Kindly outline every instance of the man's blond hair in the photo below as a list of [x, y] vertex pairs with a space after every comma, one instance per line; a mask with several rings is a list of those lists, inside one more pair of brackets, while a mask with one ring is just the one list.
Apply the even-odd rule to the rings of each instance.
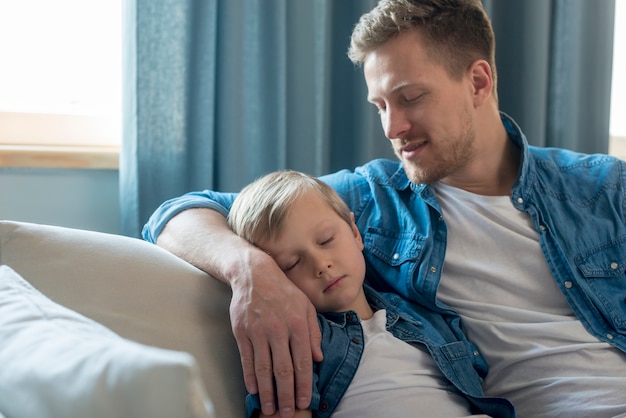
[[452, 78], [458, 80], [475, 61], [480, 59], [484, 60], [490, 65], [493, 79], [493, 91], [495, 96], [497, 81], [495, 55], [495, 37], [490, 20], [484, 9], [480, 0], [381, 0], [375, 8], [363, 15], [353, 29], [348, 55], [354, 64], [362, 65], [369, 53], [402, 33], [416, 30], [422, 37], [429, 57], [444, 67]]

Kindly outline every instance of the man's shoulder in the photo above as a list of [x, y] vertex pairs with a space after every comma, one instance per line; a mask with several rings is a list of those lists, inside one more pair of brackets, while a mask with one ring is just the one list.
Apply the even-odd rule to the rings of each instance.
[[607, 192], [614, 193], [622, 193], [626, 186], [626, 163], [618, 158], [604, 154], [586, 154], [558, 148], [551, 148], [529, 147], [532, 158], [527, 185], [532, 189], [546, 195], [555, 196], [562, 200], [576, 202], [583, 206], [589, 206]]
[[551, 165], [565, 168], [586, 166], [587, 167], [607, 166], [620, 165], [625, 163], [616, 157], [610, 155], [597, 153], [595, 154], [588, 154], [562, 148], [545, 147], [529, 146], [529, 150], [538, 164], [543, 165]]
[[605, 154], [587, 154], [560, 148], [552, 148], [532, 147], [528, 147], [534, 161], [534, 166], [539, 172], [546, 171], [554, 172], [555, 170], [570, 177], [578, 177], [595, 181], [613, 179], [619, 181], [624, 174], [626, 163], [618, 158]]

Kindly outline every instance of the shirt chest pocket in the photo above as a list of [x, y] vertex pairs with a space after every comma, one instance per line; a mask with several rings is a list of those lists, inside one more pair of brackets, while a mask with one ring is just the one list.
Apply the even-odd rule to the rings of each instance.
[[616, 240], [610, 241], [578, 254], [575, 258], [576, 265], [584, 280], [581, 284], [589, 288], [588, 297], [594, 301], [596, 306], [610, 323], [619, 331], [626, 334], [626, 235]]
[[364, 242], [365, 246], [364, 253], [368, 262], [369, 266], [378, 277], [383, 278], [388, 284], [393, 282], [394, 287], [405, 279], [412, 277], [414, 273], [422, 252], [424, 243], [424, 238], [414, 233], [394, 233], [377, 228], [368, 228], [364, 236]]

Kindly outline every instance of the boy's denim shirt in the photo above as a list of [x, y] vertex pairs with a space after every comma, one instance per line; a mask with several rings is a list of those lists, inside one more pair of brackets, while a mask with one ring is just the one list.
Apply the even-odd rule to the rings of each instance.
[[[365, 284], [365, 293], [370, 304], [374, 310], [386, 309], [387, 329], [396, 337], [412, 345], [423, 344], [428, 350], [445, 377], [468, 399], [475, 409], [475, 413], [482, 412], [494, 417], [515, 417], [515, 412], [511, 403], [501, 398], [486, 397], [482, 390], [482, 379], [473, 368], [474, 348], [460, 335], [451, 330], [441, 315], [423, 307], [410, 303], [395, 293], [377, 293]], [[355, 312], [317, 314], [322, 334], [322, 349], [324, 353], [324, 360], [314, 365], [313, 397], [309, 407], [313, 412], [314, 417], [330, 417], [336, 408], [356, 373], [364, 348], [365, 341], [360, 320]], [[248, 417], [253, 417], [255, 412], [261, 409], [258, 395], [248, 395], [246, 402]]]
[[[596, 337], [626, 351], [626, 232], [625, 211], [626, 163], [608, 155], [588, 155], [560, 149], [529, 146], [525, 137], [514, 121], [505, 114], [500, 114], [510, 140], [520, 148], [522, 154], [518, 177], [511, 191], [511, 203], [521, 211], [528, 213], [536, 230], [540, 235], [540, 245], [555, 280], [575, 313], [589, 332]], [[352, 171], [344, 170], [321, 178], [340, 194], [354, 213], [357, 225], [363, 236], [368, 270], [368, 282], [379, 291], [395, 292], [408, 299], [442, 313], [453, 330], [461, 334], [460, 317], [435, 297], [444, 261], [447, 231], [440, 206], [429, 185], [410, 183], [400, 163], [387, 160], [375, 160]], [[154, 213], [144, 228], [143, 237], [153, 243], [169, 219], [187, 208], [212, 208], [227, 216], [235, 195], [209, 191], [189, 193], [166, 202]], [[475, 356], [474, 367], [482, 374], [481, 356]]]

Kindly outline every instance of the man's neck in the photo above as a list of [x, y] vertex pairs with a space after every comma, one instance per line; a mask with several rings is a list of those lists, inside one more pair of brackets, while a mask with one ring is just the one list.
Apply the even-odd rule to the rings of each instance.
[[499, 118], [499, 113], [497, 123], [493, 121], [484, 125], [493, 127], [492, 131], [488, 132], [477, 133], [476, 146], [476, 154], [471, 162], [461, 169], [441, 180], [444, 183], [454, 187], [460, 188], [472, 193], [489, 196], [497, 196], [510, 195], [511, 189], [517, 178], [521, 156], [521, 150], [510, 140], [506, 131]]

